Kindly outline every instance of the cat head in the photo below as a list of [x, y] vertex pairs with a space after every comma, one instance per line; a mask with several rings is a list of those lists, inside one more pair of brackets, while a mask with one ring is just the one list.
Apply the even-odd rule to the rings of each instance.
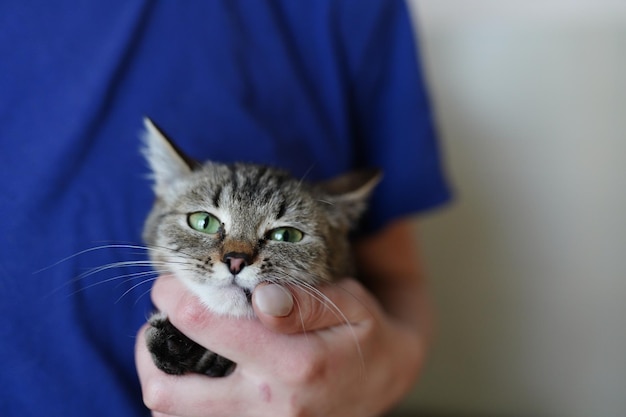
[[353, 273], [348, 235], [358, 222], [366, 207], [367, 198], [380, 179], [381, 173], [375, 170], [349, 173], [329, 181], [313, 184], [302, 181], [281, 170], [256, 164], [224, 164], [209, 161], [201, 164], [184, 155], [166, 135], [149, 120], [145, 118], [144, 154], [151, 168], [156, 201], [144, 227], [144, 239], [150, 248], [150, 256], [158, 272], [171, 273], [180, 278], [214, 313], [238, 316], [252, 316], [251, 294], [258, 283], [269, 282], [306, 288]]

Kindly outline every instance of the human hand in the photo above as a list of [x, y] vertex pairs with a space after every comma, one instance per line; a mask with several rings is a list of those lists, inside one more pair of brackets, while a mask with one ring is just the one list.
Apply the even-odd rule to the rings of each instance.
[[178, 376], [167, 375], [155, 367], [145, 345], [144, 326], [139, 333], [136, 349], [136, 360], [145, 402], [155, 416], [290, 416], [375, 416], [388, 409], [411, 387], [421, 363], [424, 349], [422, 341], [415, 331], [388, 316], [373, 297], [356, 280], [346, 279], [336, 284], [322, 287], [317, 294], [290, 287], [289, 292], [268, 283], [255, 288], [253, 303], [258, 320], [228, 318], [212, 314], [173, 276], [158, 278], [153, 291], [153, 298], [156, 305], [179, 330], [198, 343], [238, 363], [235, 371], [226, 378], [214, 378], [193, 374]]

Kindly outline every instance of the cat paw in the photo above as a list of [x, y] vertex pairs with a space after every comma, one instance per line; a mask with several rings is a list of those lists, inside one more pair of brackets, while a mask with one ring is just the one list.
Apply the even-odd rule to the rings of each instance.
[[146, 331], [146, 343], [155, 364], [161, 370], [169, 374], [178, 375], [190, 372], [203, 374], [213, 377], [221, 377], [229, 375], [235, 368], [236, 364], [228, 359], [207, 350], [184, 335], [162, 314], [154, 314], [149, 321], [150, 326]]

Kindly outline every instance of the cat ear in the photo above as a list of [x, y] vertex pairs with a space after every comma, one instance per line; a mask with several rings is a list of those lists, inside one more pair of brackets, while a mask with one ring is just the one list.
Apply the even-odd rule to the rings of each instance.
[[336, 220], [343, 220], [342, 223], [349, 228], [354, 227], [367, 207], [367, 201], [376, 186], [381, 180], [383, 175], [381, 170], [377, 169], [369, 169], [351, 172], [318, 184], [319, 188], [324, 193], [324, 201], [328, 202]]
[[190, 174], [197, 163], [193, 160], [185, 155], [165, 134], [153, 121], [144, 116], [143, 122], [146, 129], [142, 136], [143, 142], [142, 152], [149, 164], [152, 171], [152, 177], [154, 180], [154, 190], [156, 195], [163, 195], [169, 186], [177, 179]]

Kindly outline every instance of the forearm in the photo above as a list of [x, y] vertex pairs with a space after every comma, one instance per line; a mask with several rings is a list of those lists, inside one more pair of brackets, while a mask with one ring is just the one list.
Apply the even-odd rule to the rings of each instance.
[[432, 336], [433, 321], [431, 307], [426, 280], [419, 254], [419, 250], [412, 221], [408, 219], [401, 219], [391, 224], [374, 235], [359, 241], [355, 246], [355, 252], [359, 270], [359, 277], [378, 299], [386, 312], [402, 326], [418, 335], [423, 345], [428, 345]]
[[415, 372], [419, 370], [425, 352], [432, 339], [433, 319], [427, 286], [412, 225], [410, 219], [401, 219], [391, 224], [376, 234], [360, 241], [355, 246], [356, 259], [359, 267], [359, 277], [375, 296], [388, 314], [388, 318], [399, 333], [397, 337], [406, 336], [406, 341], [412, 348], [402, 353], [407, 360], [416, 359]]

